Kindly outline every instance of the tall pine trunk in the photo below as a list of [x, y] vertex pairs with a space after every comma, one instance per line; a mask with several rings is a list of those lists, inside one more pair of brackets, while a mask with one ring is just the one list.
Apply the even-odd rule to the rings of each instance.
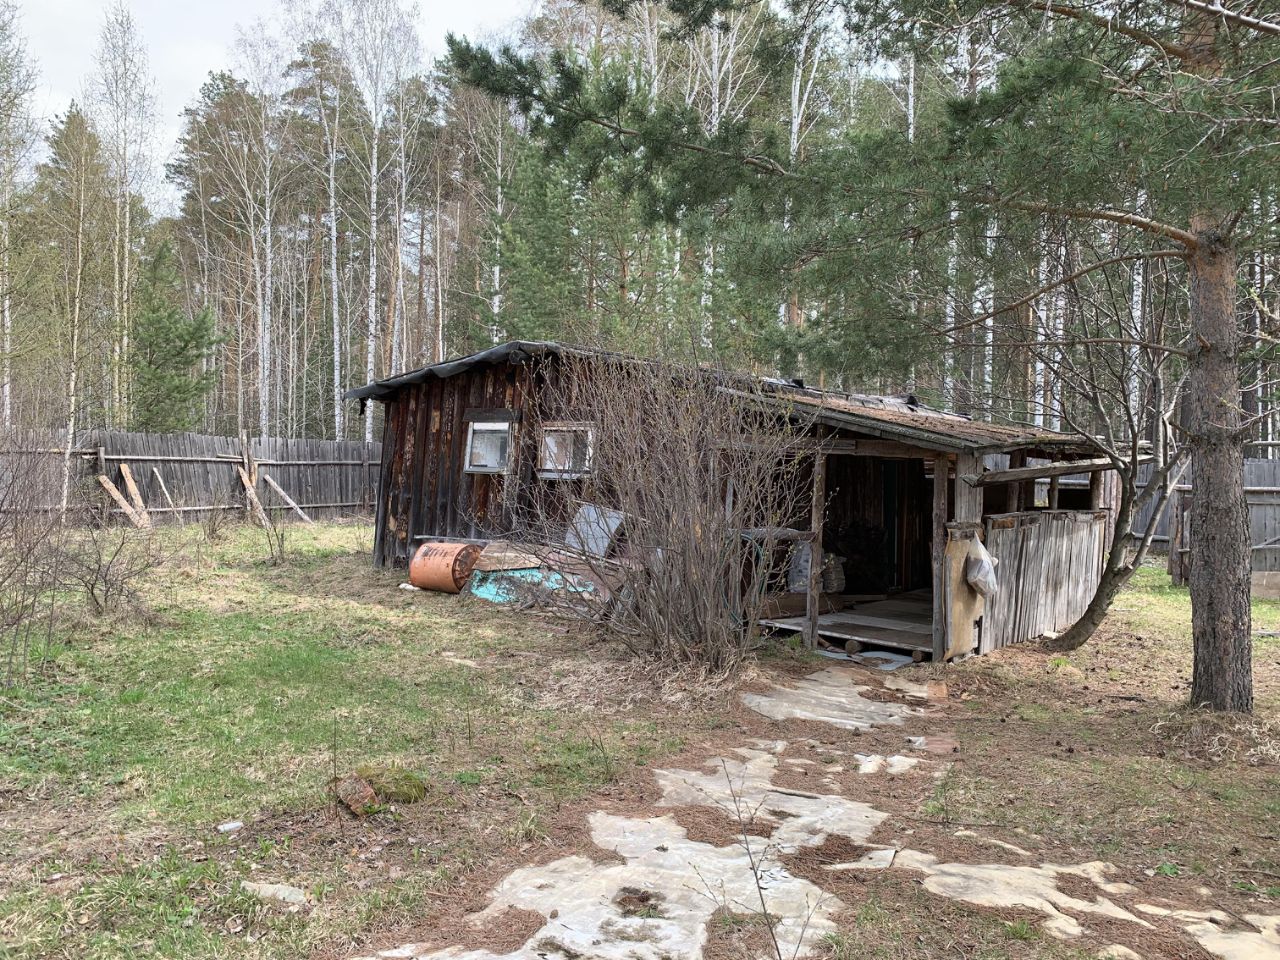
[[1230, 238], [1220, 234], [1217, 222], [1194, 224], [1199, 243], [1188, 259], [1190, 286], [1190, 315], [1193, 347], [1190, 360], [1188, 404], [1193, 498], [1190, 584], [1194, 657], [1191, 702], [1218, 710], [1248, 712], [1253, 709], [1250, 605], [1251, 551], [1248, 508], [1244, 488], [1244, 438], [1239, 407], [1239, 360], [1240, 338], [1235, 309], [1236, 252]]

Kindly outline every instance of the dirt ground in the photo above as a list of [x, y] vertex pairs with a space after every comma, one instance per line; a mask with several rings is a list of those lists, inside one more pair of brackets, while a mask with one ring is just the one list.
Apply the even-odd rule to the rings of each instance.
[[[770, 720], [742, 706], [738, 694], [805, 676], [828, 665], [791, 650], [771, 650], [738, 685], [711, 687], [659, 676], [606, 642], [466, 600], [400, 592], [396, 577], [368, 570], [361, 532], [322, 530], [294, 543], [295, 560], [269, 567], [240, 542], [207, 551], [142, 624], [80, 625], [40, 679], [0, 703], [0, 939], [15, 957], [344, 957], [420, 941], [510, 951], [537, 930], [538, 917], [514, 912], [480, 934], [466, 920], [510, 870], [577, 854], [605, 864], [618, 856], [593, 845], [583, 823], [593, 810], [646, 818], [663, 814], [654, 769], [696, 769], [751, 740], [787, 741], [775, 786], [814, 793], [846, 792], [889, 814], [868, 842], [919, 850], [960, 863], [1109, 863], [1146, 903], [1213, 904], [1237, 916], [1280, 912], [1280, 644], [1260, 639], [1255, 658], [1258, 713], [1252, 718], [1211, 718], [1184, 708], [1190, 659], [1186, 598], [1149, 574], [1123, 596], [1098, 637], [1068, 657], [1029, 644], [949, 667], [911, 666], [894, 677], [944, 680], [948, 696], [902, 726], [852, 732], [813, 720]], [[840, 929], [813, 948], [832, 957], [1084, 957], [1107, 945], [1107, 921], [1092, 920], [1085, 939], [1065, 944], [1045, 935], [1031, 912], [977, 907], [929, 893], [916, 871], [823, 873], [823, 886], [851, 907]], [[425, 777], [425, 800], [386, 806], [361, 819], [334, 805], [330, 779], [369, 761], [403, 766]], [[707, 958], [770, 955], [759, 918], [721, 911], [708, 922]], [[867, 776], [832, 761], [831, 751], [893, 755], [911, 735], [932, 738], [927, 762], [900, 774]], [[676, 816], [691, 837], [716, 846], [738, 841], [745, 825], [701, 807]], [[1212, 957], [1168, 923], [1157, 923], [1138, 945], [1143, 957]], [[834, 839], [784, 860], [799, 878], [864, 852]], [[263, 901], [244, 892], [245, 879], [290, 884], [306, 893], [302, 905]], [[764, 838], [769, 827], [747, 823], [745, 833]], [[1257, 619], [1280, 617], [1266, 605]]]

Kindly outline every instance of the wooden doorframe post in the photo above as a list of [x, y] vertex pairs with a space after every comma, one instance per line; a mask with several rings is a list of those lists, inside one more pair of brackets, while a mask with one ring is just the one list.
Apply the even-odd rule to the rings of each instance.
[[949, 518], [950, 459], [940, 453], [934, 460], [933, 468], [932, 527], [931, 557], [932, 571], [932, 655], [934, 662], [942, 662], [947, 648], [946, 623], [946, 592], [945, 565], [946, 525]]
[[813, 650], [818, 646], [818, 624], [823, 558], [823, 526], [825, 515], [827, 453], [820, 448], [815, 454], [814, 462], [811, 510], [811, 538], [809, 544], [809, 572], [806, 596], [806, 621], [804, 635], [806, 646]]

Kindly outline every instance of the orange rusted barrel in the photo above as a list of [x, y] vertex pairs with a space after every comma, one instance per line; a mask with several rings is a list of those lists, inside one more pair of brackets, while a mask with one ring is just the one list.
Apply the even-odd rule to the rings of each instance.
[[422, 589], [454, 593], [459, 593], [471, 575], [481, 554], [481, 548], [475, 544], [442, 542], [425, 542], [417, 550], [410, 561], [409, 578], [413, 585]]

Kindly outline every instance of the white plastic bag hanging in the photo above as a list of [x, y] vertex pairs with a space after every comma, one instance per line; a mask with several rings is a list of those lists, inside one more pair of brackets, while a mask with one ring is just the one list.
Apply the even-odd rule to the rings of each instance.
[[984, 598], [992, 596], [996, 591], [998, 585], [995, 568], [998, 561], [987, 550], [980, 540], [975, 536], [970, 542], [965, 564], [965, 577], [970, 586]]

